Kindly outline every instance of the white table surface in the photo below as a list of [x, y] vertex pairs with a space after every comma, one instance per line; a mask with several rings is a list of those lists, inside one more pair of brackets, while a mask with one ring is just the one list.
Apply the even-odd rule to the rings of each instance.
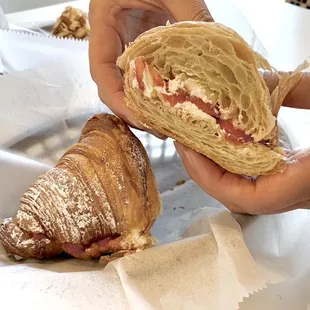
[[310, 56], [310, 10], [287, 3], [283, 0], [233, 0], [241, 12], [248, 21], [265, 47], [268, 52], [270, 61], [276, 68], [284, 70], [292, 70], [298, 65]]

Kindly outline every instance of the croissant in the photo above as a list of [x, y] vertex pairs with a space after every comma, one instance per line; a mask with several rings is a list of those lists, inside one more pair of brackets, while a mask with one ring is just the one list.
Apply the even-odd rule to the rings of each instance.
[[38, 178], [34, 184], [22, 195], [20, 208], [15, 218], [6, 219], [0, 226], [0, 239], [7, 252], [25, 258], [49, 258], [64, 252], [77, 258], [86, 259], [97, 258], [104, 254], [134, 252], [153, 245], [155, 241], [149, 231], [161, 211], [161, 203], [155, 178], [146, 152], [142, 145], [123, 121], [114, 116], [107, 114], [100, 114], [93, 117], [85, 124], [79, 142], [71, 147], [63, 156], [56, 166]]
[[88, 40], [90, 32], [90, 27], [88, 17], [86, 13], [79, 9], [69, 6], [65, 8], [65, 9], [61, 15], [57, 20], [56, 24], [53, 27], [52, 32], [53, 36], [65, 38], [82, 39]]
[[253, 176], [276, 173], [286, 168], [287, 160], [282, 150], [278, 145], [277, 113], [287, 94], [301, 79], [301, 70], [307, 67], [306, 62], [293, 73], [279, 76], [279, 83], [271, 95], [263, 77], [261, 69], [272, 71], [270, 64], [262, 56], [258, 54], [234, 31], [220, 24], [200, 22], [180, 22], [154, 28], [144, 33], [128, 46], [116, 62], [125, 74], [125, 101], [135, 114], [138, 121], [161, 134], [166, 135], [208, 157], [228, 171], [242, 175]]

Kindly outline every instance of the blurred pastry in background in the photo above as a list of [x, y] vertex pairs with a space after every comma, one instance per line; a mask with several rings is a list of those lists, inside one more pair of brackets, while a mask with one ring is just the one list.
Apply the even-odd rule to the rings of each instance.
[[87, 13], [83, 12], [82, 10], [78, 9], [68, 6], [63, 12], [61, 16], [58, 18], [56, 23], [53, 28], [52, 32], [53, 36], [77, 39], [81, 39], [86, 40], [89, 38], [90, 28]]

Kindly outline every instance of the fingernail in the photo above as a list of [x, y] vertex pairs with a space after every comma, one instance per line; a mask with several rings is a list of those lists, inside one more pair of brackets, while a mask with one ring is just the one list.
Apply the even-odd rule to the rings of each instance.
[[130, 120], [131, 124], [138, 129], [144, 130], [145, 128], [137, 121], [136, 121], [134, 117], [131, 117]]
[[148, 132], [154, 136], [161, 140], [166, 140], [167, 138], [167, 136], [161, 134], [156, 131], [152, 130], [150, 130], [146, 129], [147, 133]]
[[194, 19], [196, 21], [210, 22], [214, 22], [214, 20], [211, 14], [210, 13], [210, 12], [203, 10], [205, 11], [201, 11]]
[[284, 148], [283, 149], [284, 153], [286, 156], [290, 156], [292, 154], [292, 150]]
[[145, 131], [158, 138], [159, 139], [164, 140], [168, 139], [166, 138], [168, 137], [158, 132], [145, 124], [142, 123], [138, 121], [137, 124], [137, 128], [139, 128], [141, 130]]
[[183, 145], [179, 144], [179, 143], [175, 141], [173, 142], [176, 149], [179, 154], [182, 155], [184, 154], [184, 149]]
[[193, 155], [191, 151], [190, 153], [190, 149], [189, 149], [185, 146], [184, 145], [177, 142], [174, 142], [175, 147], [180, 156], [183, 160], [186, 159], [187, 163], [193, 166], [195, 161], [193, 159], [192, 155]]

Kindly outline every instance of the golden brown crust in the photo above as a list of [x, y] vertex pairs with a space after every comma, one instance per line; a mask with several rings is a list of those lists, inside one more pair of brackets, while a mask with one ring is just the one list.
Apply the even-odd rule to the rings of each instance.
[[124, 122], [114, 116], [106, 114], [101, 114], [93, 117], [88, 121], [82, 131], [82, 135], [78, 143], [72, 146], [64, 155], [56, 166], [38, 179], [27, 191], [21, 199], [21, 206], [16, 218], [3, 222], [0, 231], [0, 239], [9, 253], [27, 258], [34, 257], [39, 258], [50, 257], [64, 251], [78, 258], [87, 259], [108, 253], [134, 251], [150, 246], [154, 241], [149, 231], [161, 211], [161, 205], [156, 183], [146, 151]]

